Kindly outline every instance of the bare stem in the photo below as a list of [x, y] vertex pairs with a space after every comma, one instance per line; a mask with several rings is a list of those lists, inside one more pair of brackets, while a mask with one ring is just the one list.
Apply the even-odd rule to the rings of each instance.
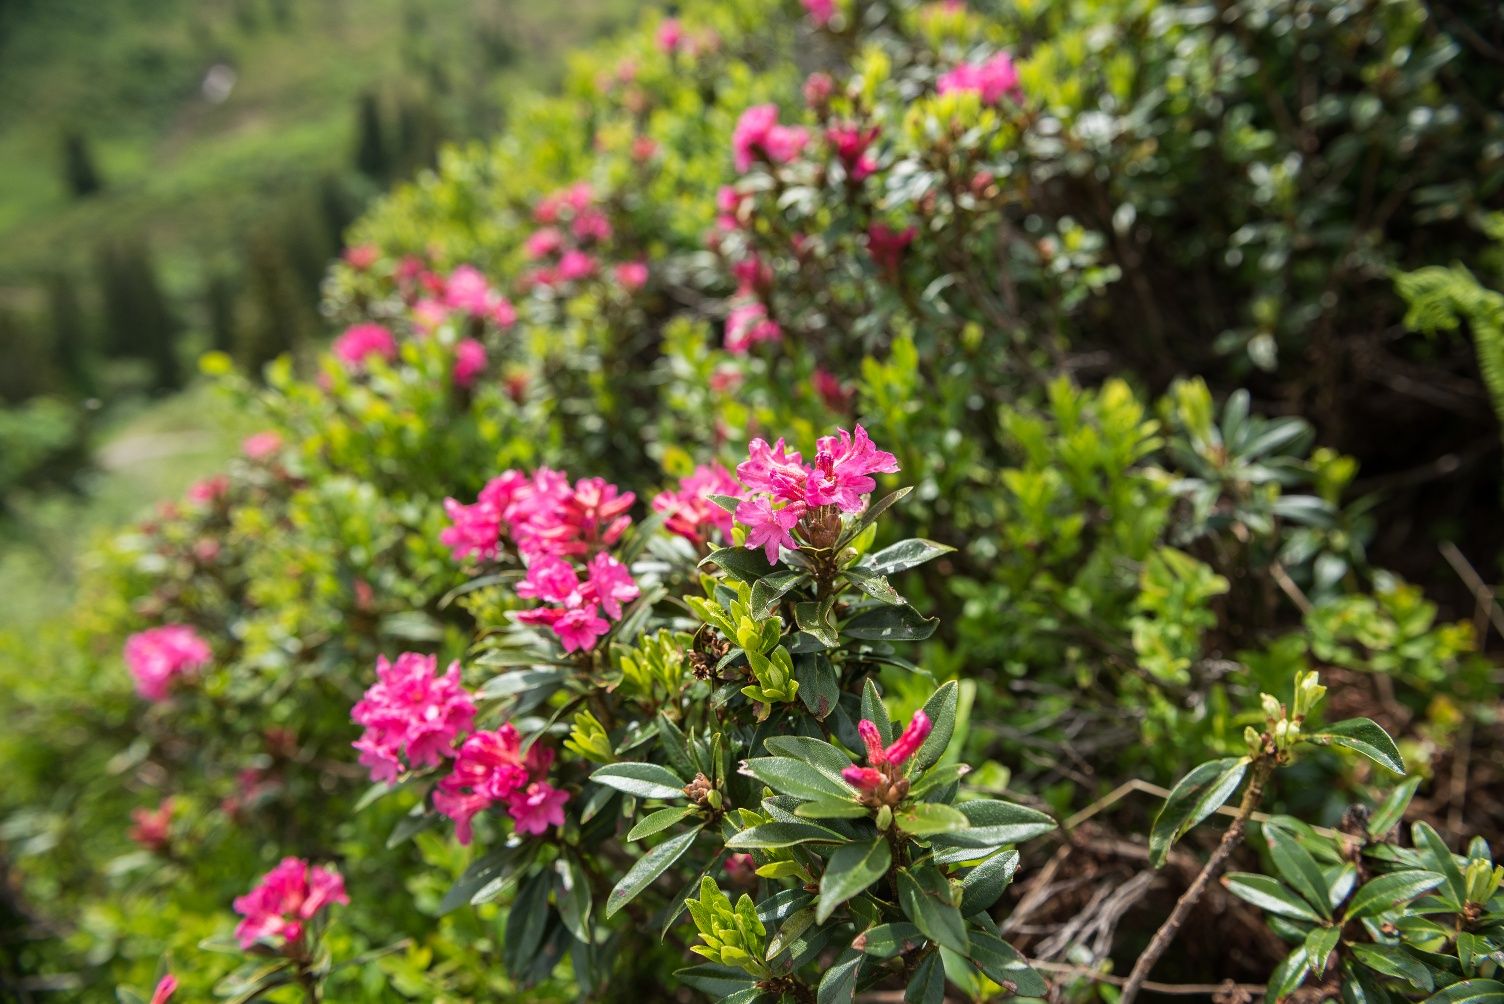
[[1248, 821], [1260, 802], [1265, 784], [1275, 765], [1275, 757], [1266, 755], [1257, 759], [1236, 816], [1207, 862], [1177, 902], [1170, 915], [1155, 933], [1144, 953], [1137, 960], [1120, 995], [1119, 1004], [1132, 1004], [1158, 960], [1173, 941], [1192, 909], [1204, 893], [1209, 884], [1241, 841]]

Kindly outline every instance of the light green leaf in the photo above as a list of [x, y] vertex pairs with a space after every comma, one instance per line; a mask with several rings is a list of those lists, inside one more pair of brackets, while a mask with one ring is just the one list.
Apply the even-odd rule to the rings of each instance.
[[1188, 831], [1226, 802], [1241, 782], [1249, 764], [1248, 757], [1229, 757], [1200, 764], [1181, 779], [1171, 791], [1152, 826], [1149, 842], [1150, 862], [1155, 867], [1162, 866], [1170, 848]]
[[885, 875], [891, 863], [891, 852], [886, 838], [879, 836], [870, 842], [849, 844], [839, 848], [828, 859], [825, 871], [821, 878], [817, 906], [817, 922], [823, 924], [837, 907], [862, 891]]
[[590, 775], [592, 781], [640, 798], [681, 799], [686, 797], [683, 789], [686, 782], [671, 771], [659, 764], [640, 762], [609, 764], [599, 768]]
[[627, 835], [627, 841], [632, 842], [660, 832], [689, 816], [693, 815], [698, 811], [696, 806], [684, 806], [682, 807], [669, 807], [658, 810], [645, 817], [636, 824]]
[[1378, 724], [1367, 718], [1354, 718], [1323, 727], [1320, 731], [1304, 736], [1306, 741], [1319, 745], [1332, 745], [1352, 750], [1364, 756], [1395, 774], [1404, 775], [1406, 771], [1399, 750], [1387, 733]]
[[875, 553], [870, 562], [864, 564], [877, 574], [888, 575], [915, 567], [955, 550], [953, 547], [922, 538], [911, 538], [894, 544]]
[[1393, 909], [1442, 884], [1446, 880], [1442, 874], [1421, 870], [1405, 870], [1391, 873], [1374, 878], [1360, 887], [1349, 902], [1344, 915], [1345, 922], [1378, 915]]
[[842, 781], [834, 779], [823, 771], [802, 761], [789, 757], [759, 757], [743, 761], [741, 773], [755, 778], [778, 792], [806, 799], [827, 801], [850, 799], [854, 791]]
[[929, 938], [944, 947], [963, 955], [970, 951], [965, 921], [955, 903], [952, 889], [947, 879], [932, 865], [922, 865], [912, 869], [900, 869], [897, 874], [898, 899], [905, 915]]
[[727, 848], [737, 850], [782, 848], [804, 843], [842, 843], [847, 839], [829, 828], [812, 823], [784, 822], [772, 822], [754, 826], [733, 835], [726, 843]]
[[[1325, 918], [1331, 918], [1329, 889], [1320, 868], [1312, 856], [1298, 842], [1295, 836], [1273, 824], [1268, 824], [1262, 829], [1275, 865], [1284, 881], [1299, 893]], [[1325, 968], [1320, 963], [1326, 957], [1313, 952], [1311, 958], [1318, 968]]]
[[970, 824], [966, 816], [958, 810], [949, 806], [933, 803], [912, 803], [894, 813], [895, 822], [902, 831], [913, 836], [925, 836], [940, 833], [950, 833], [968, 828]]

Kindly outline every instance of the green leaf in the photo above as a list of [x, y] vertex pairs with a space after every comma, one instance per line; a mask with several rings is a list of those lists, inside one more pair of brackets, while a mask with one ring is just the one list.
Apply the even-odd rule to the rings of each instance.
[[859, 936], [852, 945], [865, 954], [886, 959], [918, 947], [926, 939], [914, 924], [906, 922], [896, 922], [872, 927]]
[[1406, 772], [1400, 752], [1388, 734], [1378, 724], [1367, 718], [1354, 718], [1326, 726], [1318, 732], [1306, 735], [1304, 740], [1319, 745], [1332, 745], [1348, 749], [1358, 753], [1394, 773], [1403, 776]]
[[1200, 764], [1181, 779], [1171, 791], [1152, 826], [1149, 842], [1150, 861], [1155, 868], [1162, 866], [1170, 848], [1188, 831], [1226, 802], [1241, 782], [1250, 762], [1247, 757], [1228, 757]]
[[1278, 1002], [1289, 996], [1303, 984], [1309, 972], [1309, 954], [1306, 944], [1299, 945], [1283, 960], [1276, 967], [1269, 977], [1267, 995], [1269, 999]]
[[958, 810], [949, 806], [935, 803], [912, 803], [894, 813], [895, 822], [903, 832], [913, 836], [924, 836], [940, 833], [949, 833], [968, 828], [970, 824], [966, 816]]
[[894, 544], [875, 553], [869, 562], [863, 564], [876, 574], [888, 575], [915, 567], [945, 554], [953, 552], [956, 548], [929, 540], [920, 538], [911, 538]]
[[1446, 878], [1447, 886], [1452, 898], [1452, 905], [1459, 911], [1466, 902], [1466, 884], [1465, 879], [1450, 850], [1445, 842], [1430, 824], [1422, 821], [1412, 825], [1412, 842], [1416, 848], [1425, 847], [1432, 861]]
[[668, 807], [656, 811], [643, 818], [631, 829], [626, 838], [629, 843], [659, 833], [687, 817], [695, 814], [699, 810], [694, 806]]
[[795, 809], [795, 815], [804, 818], [818, 819], [839, 818], [859, 818], [871, 816], [872, 810], [852, 800], [841, 801], [827, 800], [817, 800], [800, 803]]
[[968, 872], [962, 882], [963, 894], [961, 909], [963, 916], [969, 917], [994, 905], [1011, 882], [1019, 864], [1020, 856], [1017, 850], [1009, 850], [996, 854]]
[[727, 848], [737, 850], [760, 849], [774, 849], [805, 843], [841, 843], [848, 839], [834, 831], [813, 823], [787, 822], [772, 822], [754, 826], [733, 835], [725, 844]]
[[605, 915], [607, 920], [639, 894], [688, 850], [703, 827], [697, 827], [672, 838], [652, 849], [635, 863], [612, 890], [608, 897]]
[[896, 606], [904, 604], [904, 600], [891, 585], [886, 577], [859, 567], [854, 567], [846, 570], [845, 574], [849, 581], [864, 593], [885, 604]]
[[977, 799], [959, 803], [954, 806], [971, 822], [971, 828], [953, 833], [937, 835], [933, 842], [956, 846], [987, 847], [1017, 843], [1056, 830], [1056, 822], [1047, 814], [1018, 804], [996, 799]]
[[1423, 1004], [1496, 1004], [1504, 999], [1504, 982], [1491, 979], [1477, 978], [1454, 984], [1428, 997]]
[[816, 1000], [817, 1004], [849, 1004], [854, 999], [859, 971], [864, 958], [860, 953], [848, 952], [842, 959], [825, 971], [817, 989]]
[[839, 780], [844, 769], [852, 764], [851, 758], [833, 745], [820, 739], [806, 736], [771, 736], [764, 740], [764, 746], [767, 751], [781, 757], [786, 757], [802, 761], [818, 768], [833, 779]]
[[1367, 830], [1370, 837], [1375, 840], [1381, 840], [1398, 824], [1423, 779], [1417, 776], [1408, 778], [1388, 794], [1385, 798], [1374, 810], [1369, 819]]
[[873, 721], [885, 746], [892, 743], [896, 737], [892, 721], [882, 701], [873, 678], [869, 676], [864, 682], [861, 701], [861, 719]]
[[927, 937], [944, 947], [963, 955], [970, 951], [965, 921], [954, 901], [950, 882], [932, 865], [900, 870], [897, 874], [898, 898], [903, 912]]
[[771, 961], [788, 949], [790, 945], [796, 942], [815, 922], [815, 909], [811, 906], [799, 910], [790, 915], [767, 945], [764, 960]]
[[546, 929], [549, 916], [548, 899], [554, 878], [545, 870], [529, 877], [520, 887], [516, 898], [508, 910], [504, 937], [502, 941], [502, 960], [507, 973], [519, 978], [524, 970], [536, 957]]
[[682, 799], [686, 797], [683, 789], [687, 783], [671, 771], [658, 764], [642, 762], [608, 764], [599, 768], [590, 775], [591, 780], [606, 786], [641, 798]]
[[1419, 961], [1402, 948], [1398, 946], [1356, 943], [1349, 946], [1357, 961], [1380, 974], [1407, 982], [1420, 992], [1431, 992], [1434, 987], [1434, 980], [1429, 970]]
[[939, 952], [932, 952], [925, 956], [915, 970], [905, 989], [904, 1000], [907, 1004], [944, 1004], [945, 992], [945, 976]]
[[475, 901], [493, 888], [498, 893], [516, 879], [510, 872], [520, 855], [519, 849], [503, 847], [487, 853], [471, 862], [441, 900], [437, 912], [441, 916]]
[[825, 871], [821, 878], [817, 906], [817, 922], [823, 924], [837, 907], [862, 891], [885, 875], [891, 863], [891, 852], [886, 838], [879, 836], [870, 842], [848, 844], [837, 849], [828, 859]]
[[577, 940], [589, 944], [592, 940], [590, 922], [593, 900], [588, 877], [579, 859], [571, 854], [565, 854], [556, 861], [555, 868], [558, 878], [555, 893], [555, 898], [561, 919], [565, 927]]
[[841, 630], [841, 634], [852, 639], [879, 641], [917, 641], [927, 639], [933, 635], [939, 624], [938, 618], [926, 618], [910, 605], [897, 606], [886, 606], [861, 613], [847, 621]]
[[1310, 971], [1319, 977], [1325, 972], [1331, 954], [1340, 940], [1341, 932], [1338, 927], [1318, 927], [1311, 930], [1307, 935], [1305, 942]]
[[780, 793], [815, 800], [843, 800], [853, 797], [853, 790], [843, 782], [833, 779], [816, 767], [790, 757], [762, 757], [744, 760], [740, 772], [755, 778]]
[[1038, 973], [1029, 966], [1020, 953], [1005, 941], [993, 934], [973, 929], [970, 933], [970, 959], [991, 979], [999, 984], [1012, 983], [1017, 987], [1017, 996], [1045, 998], [1049, 992], [1049, 986]]
[[713, 551], [699, 563], [701, 567], [709, 563], [715, 564], [732, 577], [750, 584], [772, 573], [774, 566], [768, 563], [762, 550], [736, 547], [723, 547]]
[[1236, 872], [1225, 875], [1221, 882], [1230, 892], [1270, 913], [1312, 923], [1319, 923], [1323, 918], [1299, 896], [1274, 878], [1257, 874]]
[[949, 681], [938, 688], [922, 708], [932, 724], [931, 731], [919, 748], [912, 761], [911, 773], [916, 773], [932, 766], [942, 758], [954, 734], [960, 689], [957, 681]]
[[786, 570], [772, 573], [756, 581], [753, 586], [750, 599], [753, 617], [758, 619], [768, 617], [784, 595], [797, 586], [800, 582], [808, 579], [807, 573], [799, 570]]
[[1369, 881], [1359, 888], [1348, 904], [1344, 916], [1344, 921], [1348, 922], [1384, 913], [1442, 884], [1446, 880], [1442, 874], [1421, 870], [1406, 870], [1383, 875]]
[[[1262, 829], [1274, 863], [1281, 877], [1300, 894], [1326, 919], [1331, 918], [1330, 897], [1327, 882], [1314, 858], [1297, 841], [1293, 835], [1272, 824], [1268, 824]], [[1319, 964], [1318, 959], [1324, 960], [1324, 955], [1318, 957], [1313, 951], [1312, 961]]]

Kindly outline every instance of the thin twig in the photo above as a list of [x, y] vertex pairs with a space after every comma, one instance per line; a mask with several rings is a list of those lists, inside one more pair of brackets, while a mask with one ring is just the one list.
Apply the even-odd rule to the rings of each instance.
[[[1486, 613], [1487, 619], [1504, 638], [1504, 610], [1500, 607], [1492, 590], [1456, 545], [1449, 541], [1443, 541], [1439, 546], [1439, 550], [1448, 563], [1472, 593], [1480, 615]], [[1481, 631], [1478, 641], [1481, 646], [1486, 639]]]
[[1138, 958], [1120, 996], [1119, 1004], [1133, 1004], [1158, 959], [1170, 945], [1208, 885], [1240, 842], [1249, 819], [1255, 811], [1263, 793], [1264, 786], [1275, 765], [1275, 757], [1266, 755], [1255, 761], [1253, 771], [1236, 816], [1206, 864], [1177, 902], [1171, 914], [1155, 933], [1144, 953]]
[[[1170, 793], [1168, 789], [1140, 779], [1131, 779], [1064, 821], [1063, 830], [1074, 830], [1089, 819], [1115, 804], [1131, 793], [1142, 793], [1161, 799], [1167, 799]], [[1328, 827], [1312, 826], [1313, 831], [1323, 836], [1334, 839], [1344, 836], [1339, 831]], [[1240, 810], [1224, 805], [1213, 811], [1218, 814], [1230, 817], [1238, 817]], [[1271, 817], [1268, 813], [1253, 811], [1248, 818], [1253, 821], [1262, 824], [1267, 822]]]

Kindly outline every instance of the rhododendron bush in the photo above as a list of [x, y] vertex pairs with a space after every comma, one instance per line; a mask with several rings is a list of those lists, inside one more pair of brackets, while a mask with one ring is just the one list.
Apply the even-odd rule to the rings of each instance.
[[[1421, 481], [1483, 464], [1401, 449], [1470, 421], [1465, 405], [1426, 414], [1376, 448], [1394, 419], [1366, 382], [1468, 400], [1445, 348], [1349, 330], [1398, 324], [1389, 271], [1471, 251], [1471, 217], [1498, 192], [1500, 136], [1498, 68], [1418, 2], [1226, 4], [695, 0], [578, 59], [560, 96], [519, 98], [504, 137], [458, 150], [361, 220], [326, 282], [329, 351], [245, 377], [211, 354], [204, 367], [263, 428], [225, 468], [99, 550], [59, 673], [80, 684], [22, 693], [0, 848], [31, 936], [21, 965], [91, 999], [440, 1000], [1061, 1001], [1217, 990], [1225, 998], [1479, 1001], [1503, 996], [1504, 898], [1488, 838], [1501, 825], [1497, 669], [1484, 655], [1490, 597], [1447, 598], [1382, 568]], [[1389, 473], [1362, 482], [1358, 452]]]

